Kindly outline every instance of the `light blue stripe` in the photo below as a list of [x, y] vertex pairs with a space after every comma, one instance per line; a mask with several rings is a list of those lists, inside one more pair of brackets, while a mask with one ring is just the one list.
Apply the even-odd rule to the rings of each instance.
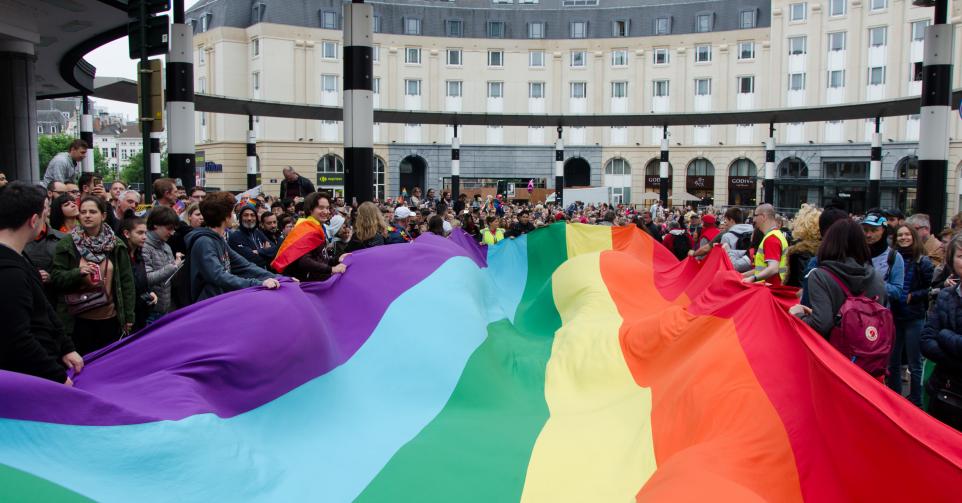
[[[466, 361], [487, 336], [486, 326], [515, 312], [520, 296], [513, 293], [518, 288], [504, 277], [497, 288], [490, 281], [489, 272], [497, 267], [481, 270], [468, 258], [458, 257], [445, 262], [437, 271], [394, 301], [367, 342], [352, 359], [340, 367], [253, 411], [225, 420], [208, 413], [176, 421], [112, 427], [73, 426], [0, 419], [0, 461], [100, 501], [318, 501], [349, 501], [358, 495], [397, 450], [423, 429], [445, 405], [460, 377]], [[512, 271], [511, 281], [523, 283], [524, 275]]]
[[513, 323], [516, 309], [520, 302], [525, 289], [528, 269], [527, 244], [527, 234], [514, 239], [505, 239], [495, 246], [489, 246], [487, 258], [489, 273], [495, 288], [497, 297], [497, 303], [507, 314], [508, 319]]

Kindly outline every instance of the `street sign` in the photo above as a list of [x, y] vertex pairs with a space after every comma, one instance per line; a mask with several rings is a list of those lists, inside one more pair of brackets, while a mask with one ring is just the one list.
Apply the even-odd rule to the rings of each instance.
[[[161, 55], [168, 53], [169, 28], [169, 16], [165, 15], [164, 16], [148, 17], [144, 22], [146, 37], [144, 44], [146, 48], [146, 53], [143, 57], [147, 57]], [[130, 59], [140, 59], [142, 56], [141, 51], [141, 38], [140, 21], [135, 21], [128, 24], [129, 53]]]

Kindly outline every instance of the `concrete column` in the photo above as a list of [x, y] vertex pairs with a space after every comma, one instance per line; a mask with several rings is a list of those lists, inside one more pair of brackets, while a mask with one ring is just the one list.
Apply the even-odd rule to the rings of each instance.
[[920, 117], [919, 152], [919, 164], [917, 184], [917, 193], [924, 196], [917, 199], [918, 211], [930, 215], [932, 229], [936, 232], [943, 228], [945, 223], [948, 157], [949, 142], [948, 135], [949, 130], [952, 59], [953, 25], [947, 23], [948, 0], [935, 0], [934, 24], [926, 28], [924, 39], [923, 70]]
[[452, 139], [451, 154], [452, 195], [452, 201], [457, 201], [460, 194], [460, 142], [458, 136], [458, 126], [455, 124], [453, 129], [454, 135]]
[[93, 141], [93, 123], [89, 108], [89, 97], [85, 95], [82, 98], [82, 112], [80, 124], [80, 138], [87, 143], [88, 149], [88, 153], [84, 159], [82, 165], [82, 172], [94, 172], [94, 159], [95, 151]]
[[353, 0], [353, 3], [345, 3], [343, 13], [344, 53], [344, 116], [345, 192], [345, 200], [350, 204], [374, 200], [373, 103], [373, 7], [363, 3], [363, 0]]
[[765, 142], [766, 154], [764, 168], [763, 193], [763, 203], [774, 205], [775, 157], [775, 143], [774, 134], [775, 130], [773, 122], [769, 129], [769, 135]]
[[0, 41], [0, 139], [0, 158], [3, 164], [2, 169], [10, 181], [18, 180], [30, 182], [36, 182], [41, 179], [39, 170], [35, 75], [35, 56], [33, 44], [25, 41]]
[[257, 174], [256, 137], [254, 129], [254, 119], [252, 115], [248, 115], [248, 126], [246, 151], [247, 157], [247, 188], [251, 189], [257, 186]]
[[669, 153], [668, 126], [663, 126], [663, 137], [661, 141], [660, 153], [659, 176], [659, 187], [661, 204], [663, 208], [669, 208], [668, 199], [670, 171]]
[[167, 142], [169, 176], [179, 180], [188, 192], [195, 184], [196, 172], [194, 142], [194, 86], [192, 28], [185, 23], [184, 0], [173, 0], [173, 22], [170, 29], [170, 49], [166, 59]]
[[875, 121], [875, 130], [872, 137], [870, 156], [869, 190], [868, 197], [868, 208], [874, 208], [880, 207], [881, 203], [880, 185], [881, 175], [881, 164], [882, 156], [880, 134], [880, 118], [877, 117]]

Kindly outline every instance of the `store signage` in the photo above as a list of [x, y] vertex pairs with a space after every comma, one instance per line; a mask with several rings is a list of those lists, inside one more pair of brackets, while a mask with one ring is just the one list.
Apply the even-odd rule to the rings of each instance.
[[756, 179], [752, 177], [729, 177], [729, 183], [730, 187], [736, 189], [754, 189], [756, 186]]
[[317, 185], [344, 185], [345, 179], [343, 173], [317, 173]]
[[[661, 178], [658, 176], [646, 176], [645, 181], [646, 187], [660, 187], [660, 182]], [[669, 177], [668, 181], [671, 186], [671, 178]]]
[[696, 189], [706, 190], [713, 189], [714, 182], [713, 181], [714, 176], [687, 176], [687, 189]]

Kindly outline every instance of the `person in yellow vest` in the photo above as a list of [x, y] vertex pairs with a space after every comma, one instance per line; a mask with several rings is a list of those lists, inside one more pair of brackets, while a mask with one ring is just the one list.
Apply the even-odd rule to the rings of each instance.
[[743, 283], [767, 282], [775, 286], [782, 286], [787, 279], [788, 273], [788, 258], [786, 252], [788, 245], [786, 237], [779, 228], [774, 207], [770, 204], [762, 204], [755, 209], [753, 222], [756, 229], [763, 234], [762, 240], [754, 256], [754, 269], [743, 273]]
[[499, 219], [495, 216], [487, 216], [486, 221], [487, 227], [482, 230], [482, 243], [486, 245], [493, 245], [505, 239], [504, 230], [498, 226]]

